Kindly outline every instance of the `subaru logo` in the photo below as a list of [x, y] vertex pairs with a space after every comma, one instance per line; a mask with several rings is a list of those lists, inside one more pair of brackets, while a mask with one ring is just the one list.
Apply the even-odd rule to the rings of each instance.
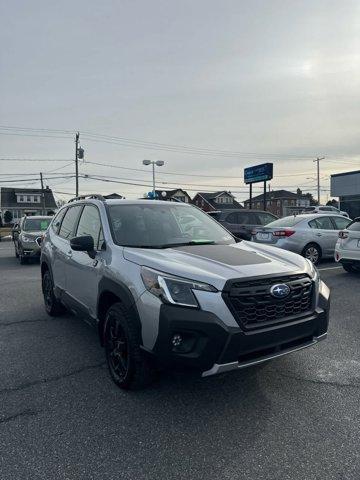
[[271, 287], [270, 292], [272, 296], [278, 299], [281, 299], [287, 297], [290, 293], [290, 288], [288, 285], [284, 284], [276, 284]]

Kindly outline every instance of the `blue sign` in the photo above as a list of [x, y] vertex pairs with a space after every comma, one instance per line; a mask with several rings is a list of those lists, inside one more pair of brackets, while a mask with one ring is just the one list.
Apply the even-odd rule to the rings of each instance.
[[147, 197], [150, 199], [154, 199], [158, 198], [158, 196], [156, 192], [154, 197], [154, 193], [155, 192], [151, 191], [149, 193], [148, 191]]
[[260, 182], [271, 180], [273, 177], [273, 163], [265, 163], [257, 166], [249, 167], [244, 169], [244, 180], [245, 184], [255, 183]]

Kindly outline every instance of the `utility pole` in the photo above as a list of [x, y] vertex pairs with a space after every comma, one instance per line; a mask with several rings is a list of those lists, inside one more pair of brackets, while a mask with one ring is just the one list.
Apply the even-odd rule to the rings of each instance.
[[321, 157], [320, 159], [319, 157], [315, 160], [312, 161], [317, 163], [317, 193], [318, 203], [320, 206], [321, 201], [320, 196], [320, 162], [322, 159], [323, 161], [325, 157]]
[[78, 165], [78, 152], [79, 136], [80, 136], [79, 132], [76, 133], [75, 142], [75, 168], [76, 186], [76, 195], [74, 196], [78, 197], [79, 195], [79, 184]]
[[43, 209], [42, 213], [44, 216], [45, 212], [45, 197], [44, 192], [43, 175], [41, 171], [40, 173], [41, 191], [42, 205], [42, 209]]

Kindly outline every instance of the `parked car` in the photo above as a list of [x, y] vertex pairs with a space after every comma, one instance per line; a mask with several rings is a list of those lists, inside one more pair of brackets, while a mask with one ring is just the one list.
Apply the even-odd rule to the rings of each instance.
[[302, 255], [316, 265], [322, 258], [329, 257], [333, 257], [338, 236], [339, 231], [345, 229], [351, 220], [339, 215], [330, 214], [326, 215], [314, 214], [304, 214], [302, 215], [284, 217], [268, 224], [266, 227], [258, 228], [253, 231], [253, 241], [255, 242], [282, 248]]
[[339, 238], [336, 245], [335, 252], [335, 260], [340, 263], [346, 271], [354, 273], [356, 272], [360, 273], [360, 217], [359, 217], [349, 224], [345, 230], [339, 232]]
[[235, 236], [245, 240], [251, 240], [251, 233], [254, 227], [266, 225], [271, 222], [277, 219], [278, 217], [269, 212], [258, 210], [236, 209], [223, 209], [225, 210], [209, 212], [207, 213], [214, 218]]
[[20, 222], [15, 224], [12, 230], [12, 238], [14, 243], [15, 255], [19, 259], [21, 264], [25, 263], [31, 258], [35, 258], [39, 259], [40, 255], [40, 248], [42, 236], [47, 229], [52, 219], [52, 216], [26, 216], [21, 218]]
[[331, 206], [308, 206], [310, 207], [305, 207], [302, 212], [302, 213], [307, 214], [311, 214], [316, 213], [325, 214], [332, 213], [340, 215], [347, 217], [349, 217], [348, 213], [344, 211], [342, 211], [335, 207]]
[[112, 378], [118, 386], [125, 389], [142, 387], [150, 382], [158, 370], [164, 368], [184, 368], [200, 372], [203, 377], [226, 371], [241, 369], [313, 345], [326, 337], [329, 311], [329, 290], [312, 264], [298, 255], [288, 252], [280, 255], [277, 249], [234, 239], [231, 234], [204, 212], [189, 204], [146, 200], [109, 200], [97, 195], [70, 202], [59, 211], [45, 235], [42, 246], [41, 261], [42, 286], [46, 311], [51, 316], [59, 315], [65, 307], [87, 318], [96, 324]]

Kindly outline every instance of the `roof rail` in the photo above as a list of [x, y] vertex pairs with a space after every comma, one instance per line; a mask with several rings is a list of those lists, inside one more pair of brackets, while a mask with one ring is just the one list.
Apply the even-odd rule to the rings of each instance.
[[99, 194], [87, 194], [89, 195], [84, 195], [76, 197], [70, 199], [67, 203], [69, 203], [80, 200], [89, 199], [96, 199], [104, 202], [106, 199], [103, 195]]

